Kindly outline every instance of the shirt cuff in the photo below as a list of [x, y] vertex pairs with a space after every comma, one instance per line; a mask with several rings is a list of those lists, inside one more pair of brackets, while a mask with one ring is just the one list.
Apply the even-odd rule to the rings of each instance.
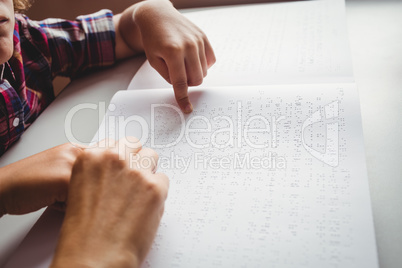
[[81, 23], [82, 27], [88, 39], [87, 40], [88, 44], [87, 48], [88, 62], [88, 68], [95, 68], [100, 67], [109, 66], [115, 63], [116, 59], [115, 52], [115, 29], [113, 21], [113, 14], [111, 10], [104, 9], [95, 13], [87, 15], [80, 16], [75, 19]]

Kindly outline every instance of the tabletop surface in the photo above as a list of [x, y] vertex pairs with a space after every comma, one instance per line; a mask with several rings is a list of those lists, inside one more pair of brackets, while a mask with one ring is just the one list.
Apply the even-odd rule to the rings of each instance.
[[[402, 215], [402, 175], [402, 145], [401, 141], [402, 133], [402, 110], [402, 96], [402, 27], [402, 0], [346, 0], [347, 21], [356, 82], [359, 88], [370, 190], [380, 267], [402, 267]], [[121, 62], [112, 68], [86, 76], [71, 83], [43, 113], [25, 133], [20, 141], [7, 152], [0, 160], [0, 167], [57, 145], [68, 142], [64, 130], [65, 118], [70, 109], [76, 105], [84, 103], [99, 104], [103, 102], [108, 103], [116, 91], [126, 89], [131, 79], [144, 60], [143, 56]], [[24, 237], [43, 211], [43, 210], [23, 216], [5, 216], [0, 219], [0, 267], [5, 264]], [[73, 119], [72, 127], [74, 136], [81, 141], [88, 143], [96, 132], [103, 115], [96, 110], [87, 109], [79, 112]]]

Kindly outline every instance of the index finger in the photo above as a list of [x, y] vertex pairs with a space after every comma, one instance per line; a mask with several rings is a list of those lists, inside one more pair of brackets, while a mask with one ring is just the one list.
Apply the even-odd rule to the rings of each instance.
[[186, 68], [184, 60], [184, 57], [177, 57], [167, 62], [169, 73], [170, 79], [172, 83], [175, 95], [176, 100], [181, 110], [185, 113], [191, 113], [193, 109], [188, 97], [188, 84], [187, 79]]

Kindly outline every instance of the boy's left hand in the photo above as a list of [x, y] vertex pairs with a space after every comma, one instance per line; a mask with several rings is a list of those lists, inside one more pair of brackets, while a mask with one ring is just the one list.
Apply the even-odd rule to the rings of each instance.
[[40, 209], [47, 206], [51, 206], [63, 210], [65, 206], [72, 167], [77, 157], [82, 153], [83, 149], [70, 143], [66, 143], [21, 160], [9, 165], [0, 168], [0, 217], [5, 214], [19, 215], [29, 213]]
[[116, 54], [119, 59], [119, 53], [118, 48], [123, 46], [118, 44], [120, 37], [132, 51], [137, 52], [144, 51], [150, 63], [166, 81], [173, 85], [176, 99], [183, 112], [188, 113], [192, 112], [192, 106], [188, 97], [188, 86], [195, 86], [200, 85], [207, 74], [207, 70], [215, 63], [215, 56], [212, 48], [205, 34], [195, 25], [185, 17], [178, 12], [168, 0], [147, 0], [139, 3], [125, 10], [115, 23], [118, 28], [118, 33], [116, 39]]

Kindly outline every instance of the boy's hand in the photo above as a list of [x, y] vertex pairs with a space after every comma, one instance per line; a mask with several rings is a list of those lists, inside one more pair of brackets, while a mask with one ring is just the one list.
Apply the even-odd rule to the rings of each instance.
[[[137, 4], [125, 10], [119, 20], [115, 22], [118, 28], [117, 41], [121, 38], [132, 51], [137, 52], [144, 51], [150, 63], [166, 81], [173, 85], [176, 99], [183, 112], [188, 113], [192, 112], [192, 106], [188, 97], [188, 86], [195, 86], [200, 85], [207, 74], [207, 70], [215, 63], [215, 56], [212, 48], [205, 34], [195, 25], [176, 10], [168, 0], [149, 0]], [[117, 44], [115, 48], [122, 47]], [[116, 48], [117, 56], [119, 54]]]
[[60, 237], [52, 267], [137, 267], [145, 258], [150, 248], [160, 222], [163, 212], [168, 189], [168, 178], [163, 174], [155, 173], [158, 156], [153, 150], [141, 148], [138, 140], [129, 140], [123, 139], [116, 144], [112, 143], [109, 148], [90, 149], [81, 154], [74, 165], [69, 189], [67, 209]]
[[7, 214], [19, 215], [35, 211], [47, 206], [53, 205], [62, 209], [66, 200], [67, 196], [68, 185], [70, 180], [72, 167], [78, 155], [82, 152], [81, 148], [76, 147], [71, 144], [64, 144], [42, 152], [4, 167], [0, 168], [0, 216]]

